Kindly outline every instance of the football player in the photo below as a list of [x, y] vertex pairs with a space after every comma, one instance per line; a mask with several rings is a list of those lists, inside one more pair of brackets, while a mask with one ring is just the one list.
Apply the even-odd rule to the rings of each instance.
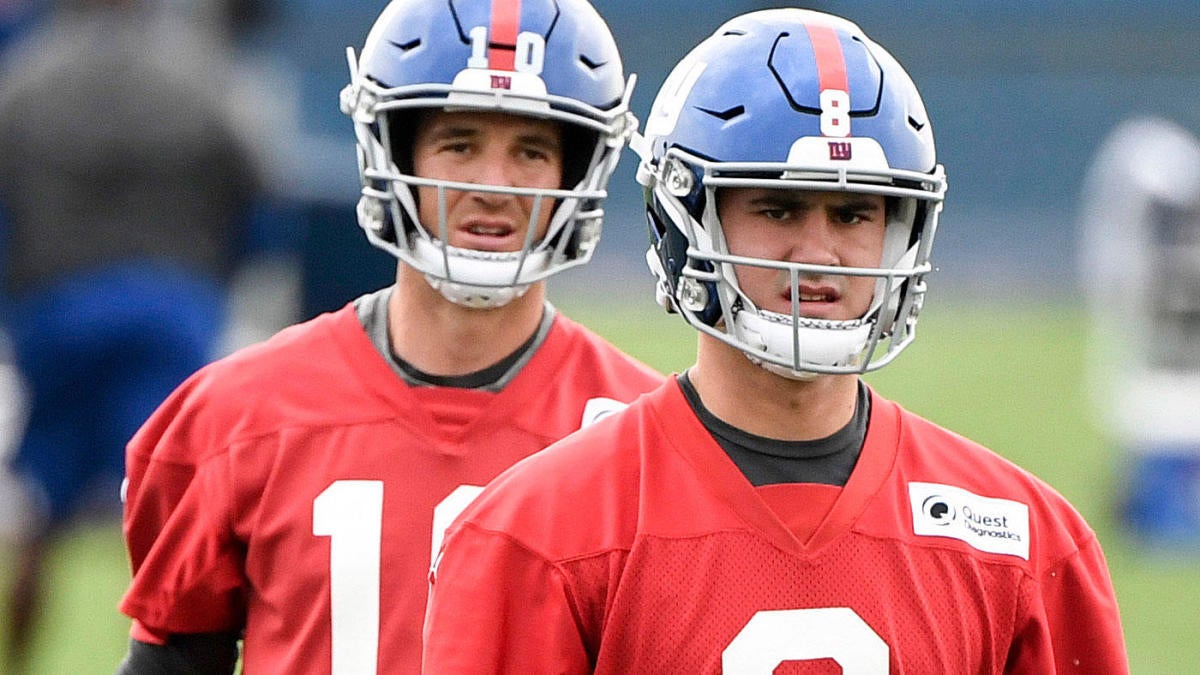
[[790, 672], [900, 673], [1126, 673], [1121, 625], [1107, 567], [1095, 534], [1070, 504], [1043, 482], [992, 452], [910, 413], [867, 387], [859, 375], [889, 363], [912, 341], [931, 268], [930, 251], [946, 186], [922, 97], [898, 62], [848, 20], [795, 8], [750, 13], [728, 21], [679, 63], [658, 94], [638, 148], [652, 242], [648, 255], [660, 300], [700, 332], [695, 365], [630, 407], [516, 465], [493, 482], [448, 531], [432, 580], [423, 665], [433, 673], [772, 673], [784, 663]]
[[340, 97], [357, 135], [362, 187], [357, 219], [372, 243], [398, 257], [396, 283], [200, 370], [169, 398], [129, 444], [125, 532], [134, 575], [120, 608], [134, 619], [131, 647], [122, 672], [159, 672], [185, 664], [209, 672], [231, 672], [241, 638], [244, 672], [329, 673], [419, 673], [421, 628], [431, 559], [445, 525], [500, 470], [660, 384], [662, 377], [559, 313], [546, 301], [545, 278], [589, 259], [599, 239], [607, 181], [637, 122], [627, 108], [632, 85], [607, 25], [587, 0], [396, 0], [382, 10], [358, 59], [349, 54], [353, 80]]

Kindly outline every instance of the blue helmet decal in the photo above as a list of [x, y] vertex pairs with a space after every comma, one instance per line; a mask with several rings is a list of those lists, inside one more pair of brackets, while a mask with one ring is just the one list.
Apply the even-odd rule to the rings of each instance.
[[[825, 43], [811, 32], [783, 31], [776, 37], [767, 59], [768, 69], [774, 74], [785, 97], [796, 110], [820, 116], [823, 107], [820, 98], [824, 82], [814, 81], [813, 74], [820, 76], [831, 70], [830, 76], [820, 78], [833, 80], [844, 89], [848, 88], [850, 103], [848, 115], [871, 115], [878, 109], [882, 79], [881, 69], [863, 42], [852, 36], [829, 29]], [[832, 37], [836, 44], [828, 44], [828, 37]]]
[[510, 0], [502, 4], [486, 0], [395, 0], [385, 10], [368, 37], [359, 63], [363, 74], [386, 88], [435, 83], [450, 85], [464, 68], [530, 73], [543, 79], [547, 94], [568, 97], [605, 110], [620, 104], [625, 87], [625, 74], [615, 42], [595, 9], [582, 0]]
[[[690, 53], [677, 70], [702, 69], [702, 75], [694, 81], [684, 98], [657, 100], [645, 127], [656, 155], [660, 156], [674, 145], [702, 157], [722, 161], [786, 161], [796, 138], [829, 136], [822, 127], [823, 111], [820, 51], [804, 26], [763, 20], [751, 14], [732, 20]], [[848, 108], [845, 112], [846, 137], [872, 137], [882, 146], [889, 168], [928, 172], [936, 166], [932, 135], [924, 107], [908, 74], [893, 58], [848, 24], [822, 28], [830, 32], [840, 50]], [[655, 136], [655, 118], [663, 106], [677, 106], [672, 132]], [[777, 9], [756, 14], [776, 14]]]

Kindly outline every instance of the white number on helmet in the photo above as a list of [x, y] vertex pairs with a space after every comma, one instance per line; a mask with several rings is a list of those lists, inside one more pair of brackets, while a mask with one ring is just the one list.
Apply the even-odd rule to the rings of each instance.
[[481, 68], [485, 69], [489, 66], [487, 53], [488, 41], [488, 30], [486, 26], [475, 26], [469, 32], [469, 37], [471, 42], [472, 52], [471, 56], [468, 60], [468, 67], [473, 68]]
[[[539, 75], [543, 72], [545, 53], [545, 42], [543, 37], [537, 33], [525, 31], [518, 34], [515, 47], [514, 71], [518, 72]], [[489, 68], [489, 32], [487, 26], [475, 26], [468, 33], [471, 44], [471, 55], [468, 61], [468, 67], [485, 69]]]
[[850, 135], [850, 105], [849, 96], [846, 91], [833, 89], [825, 89], [820, 92], [820, 104], [821, 108], [820, 127], [823, 135], [829, 137], [846, 137]]

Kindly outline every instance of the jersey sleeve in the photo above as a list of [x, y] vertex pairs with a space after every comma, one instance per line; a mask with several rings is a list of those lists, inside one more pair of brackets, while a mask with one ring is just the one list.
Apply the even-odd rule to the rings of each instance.
[[181, 467], [168, 465], [160, 467], [153, 460], [136, 487], [136, 495], [127, 501], [126, 528], [134, 576], [119, 608], [135, 620], [134, 635], [162, 637], [167, 634], [240, 630], [243, 622], [244, 551], [230, 527], [232, 497], [228, 485], [228, 454], [218, 454], [197, 467], [180, 491]]
[[560, 569], [501, 533], [488, 532], [466, 523], [449, 534], [431, 578], [430, 594], [424, 630], [423, 671], [441, 673], [591, 673], [591, 662], [583, 636], [582, 615], [575, 603], [569, 584]]
[[1078, 550], [1049, 568], [1030, 586], [1028, 621], [1016, 635], [1008, 673], [1088, 673], [1120, 675], [1130, 672], [1117, 603], [1108, 570], [1098, 539], [1093, 536]]

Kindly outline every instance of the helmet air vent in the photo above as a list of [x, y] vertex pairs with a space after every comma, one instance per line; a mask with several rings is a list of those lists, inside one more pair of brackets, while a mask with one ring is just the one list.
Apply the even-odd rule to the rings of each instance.
[[422, 40], [418, 37], [404, 43], [400, 43], [390, 40], [387, 41], [400, 50], [407, 52], [420, 46]]
[[584, 54], [581, 54], [579, 58], [581, 63], [590, 70], [595, 70], [601, 68], [608, 63], [605, 61], [594, 61]]
[[720, 111], [700, 108], [701, 111], [707, 114], [722, 120], [727, 121], [742, 115], [745, 113], [745, 108], [741, 105], [737, 105], [726, 110]]

